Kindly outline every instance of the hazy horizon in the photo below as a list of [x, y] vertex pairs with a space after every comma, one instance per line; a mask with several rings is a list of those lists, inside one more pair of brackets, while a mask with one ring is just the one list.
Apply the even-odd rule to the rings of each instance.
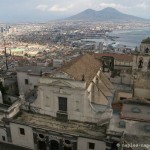
[[51, 20], [55, 20], [65, 18], [74, 15], [83, 11], [87, 9], [101, 10], [107, 7], [111, 7], [116, 9], [124, 13], [135, 16], [147, 19], [150, 19], [150, 1], [148, 0], [138, 0], [134, 1], [128, 0], [123, 0], [119, 2], [115, 0], [82, 0], [82, 2], [78, 0], [75, 1], [71, 0], [42, 0], [42, 2], [39, 0], [6, 0], [1, 2], [0, 9], [0, 23], [9, 23], [30, 22], [46, 22]]

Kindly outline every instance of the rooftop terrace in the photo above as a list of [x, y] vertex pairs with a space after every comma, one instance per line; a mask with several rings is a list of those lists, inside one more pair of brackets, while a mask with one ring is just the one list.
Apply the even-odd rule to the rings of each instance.
[[52, 117], [44, 115], [32, 113], [29, 113], [24, 111], [10, 121], [15, 122], [20, 124], [24, 124], [28, 125], [32, 127], [45, 129], [46, 130], [58, 132], [63, 133], [65, 132], [66, 133], [78, 136], [80, 135], [81, 136], [93, 138], [98, 139], [104, 139], [105, 135], [105, 131], [106, 127], [98, 126], [96, 124], [82, 123], [83, 122], [69, 121], [65, 122], [59, 121]]

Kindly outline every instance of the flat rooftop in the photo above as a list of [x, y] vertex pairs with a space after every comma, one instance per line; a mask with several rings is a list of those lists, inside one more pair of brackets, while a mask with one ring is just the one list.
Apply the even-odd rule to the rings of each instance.
[[[124, 131], [124, 132], [126, 135], [139, 136], [139, 137], [142, 136], [148, 136], [150, 139], [150, 134], [148, 130], [145, 130], [147, 129], [145, 128], [150, 126], [150, 123], [146, 122], [134, 121], [132, 120], [120, 119], [120, 115], [116, 113], [115, 113], [110, 121], [109, 127], [109, 131], [113, 131], [120, 132], [120, 133]], [[119, 126], [120, 121], [123, 121], [125, 124], [125, 128], [123, 128]]]
[[[122, 109], [121, 118], [125, 118], [133, 120], [137, 120], [141, 121], [150, 122], [150, 116], [149, 118], [150, 110], [150, 106], [146, 106], [137, 104], [138, 105], [132, 104], [124, 104]], [[134, 113], [134, 111], [133, 113], [134, 109], [136, 109], [135, 112], [138, 108], [138, 111], [141, 111], [138, 113]]]
[[39, 74], [39, 76], [41, 72], [44, 73], [50, 73], [56, 69], [53, 67], [48, 67], [34, 66], [25, 66], [23, 67], [17, 67], [16, 70], [18, 72], [27, 72], [31, 74]]
[[64, 121], [66, 122], [55, 120], [57, 119], [49, 116], [33, 113], [29, 113], [25, 111], [22, 111], [20, 114], [11, 120], [10, 121], [10, 122], [14, 122], [20, 124], [25, 124], [31, 127], [40, 128], [51, 131], [55, 131], [56, 132], [69, 134], [77, 136], [82, 136], [97, 139], [101, 139], [103, 140], [105, 136], [105, 132], [106, 128], [104, 125], [104, 127], [98, 126], [95, 124], [85, 123], [73, 121]]

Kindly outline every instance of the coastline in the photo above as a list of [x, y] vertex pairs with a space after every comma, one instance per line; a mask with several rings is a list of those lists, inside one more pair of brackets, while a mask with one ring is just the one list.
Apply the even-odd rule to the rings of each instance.
[[120, 38], [115, 38], [115, 42], [117, 42], [123, 45], [134, 47], [139, 46], [142, 40], [150, 36], [150, 28], [138, 28], [140, 29], [135, 29], [123, 30], [119, 30], [113, 31], [107, 35], [112, 36], [118, 37]]

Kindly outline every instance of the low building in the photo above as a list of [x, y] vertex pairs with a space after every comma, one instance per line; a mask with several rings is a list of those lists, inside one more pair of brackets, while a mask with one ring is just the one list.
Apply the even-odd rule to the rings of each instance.
[[37, 87], [39, 78], [43, 75], [41, 74], [48, 73], [49, 73], [53, 71], [53, 68], [52, 67], [48, 67], [34, 66], [24, 66], [22, 67], [18, 67], [16, 68], [17, 74], [17, 79], [19, 91], [20, 95], [25, 95], [27, 94], [32, 90]]
[[100, 54], [95, 54], [95, 58], [100, 59], [98, 60], [102, 61], [103, 65], [103, 71], [108, 77], [112, 83], [122, 84], [131, 85], [132, 83], [132, 71], [133, 57], [132, 55], [124, 54], [108, 53], [98, 53]]
[[53, 67], [57, 68], [63, 66], [64, 62], [62, 59], [54, 59], [52, 60], [53, 66]]
[[24, 56], [26, 50], [23, 48], [13, 48], [9, 50], [11, 51], [7, 52], [14, 56]]
[[[106, 136], [105, 132], [112, 114], [111, 103], [112, 102], [114, 93], [112, 84], [110, 82], [105, 76], [101, 70], [101, 63], [95, 59], [93, 55], [86, 54], [79, 57], [57, 70], [50, 72], [46, 75], [43, 74], [37, 81], [36, 79], [37, 88], [25, 98], [22, 94], [21, 97], [22, 109], [19, 114], [11, 118], [5, 117], [4, 120], [8, 125], [10, 130], [11, 140], [12, 143], [26, 148], [38, 150], [49, 150], [47, 149], [56, 150], [100, 150], [98, 149], [105, 150], [106, 148]], [[23, 80], [20, 80], [21, 76], [20, 74], [18, 82], [20, 86], [24, 84], [24, 76], [22, 76]]]
[[[99, 59], [99, 60], [103, 61], [103, 65], [104, 69], [108, 70], [109, 69], [111, 70], [116, 69], [124, 69], [128, 68], [126, 69], [132, 68], [133, 58], [133, 56], [128, 54], [124, 54], [110, 53], [97, 53], [96, 55], [95, 53], [95, 58]], [[108, 69], [106, 69], [107, 67]]]
[[130, 98], [132, 99], [127, 99], [120, 101], [122, 102], [117, 102], [112, 104], [113, 108], [113, 116], [111, 120], [110, 121], [109, 127], [107, 133], [107, 138], [109, 142], [107, 143], [109, 143], [108, 147], [114, 147], [114, 149], [116, 149], [120, 148], [125, 149], [130, 148], [134, 150], [149, 150], [150, 136], [150, 121], [149, 116], [150, 102], [146, 100], [142, 99], [134, 98]]
[[[20, 110], [21, 103], [18, 99], [11, 104], [12, 105], [4, 104], [3, 101], [4, 100], [0, 100], [0, 142], [10, 143], [12, 142], [11, 139], [10, 127], [9, 126], [3, 119], [5, 118], [9, 119], [15, 116]], [[1, 95], [0, 98], [1, 99], [2, 99], [2, 97]]]

